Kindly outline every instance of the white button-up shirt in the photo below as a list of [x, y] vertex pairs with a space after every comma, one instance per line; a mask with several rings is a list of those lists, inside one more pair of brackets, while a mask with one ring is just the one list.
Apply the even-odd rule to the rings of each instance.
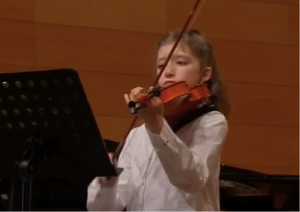
[[95, 178], [88, 187], [87, 209], [91, 211], [121, 211], [126, 207], [127, 211], [216, 211], [220, 210], [219, 201], [219, 182], [220, 162], [221, 152], [228, 129], [227, 121], [223, 115], [216, 111], [212, 111], [198, 118], [181, 129], [175, 134], [165, 120], [161, 134], [154, 134], [147, 130], [144, 125], [134, 129], [129, 135], [126, 143], [119, 158], [118, 166], [124, 168], [123, 172], [117, 178], [113, 179], [108, 182], [99, 184], [99, 180]]

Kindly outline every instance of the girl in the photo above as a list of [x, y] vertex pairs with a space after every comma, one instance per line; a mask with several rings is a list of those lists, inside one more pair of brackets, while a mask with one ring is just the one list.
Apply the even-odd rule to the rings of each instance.
[[[198, 84], [206, 83], [212, 95], [211, 99], [199, 105], [200, 110], [208, 105], [214, 104], [217, 110], [208, 112], [190, 122], [175, 132], [172, 128], [177, 124], [179, 119], [187, 115], [183, 112], [174, 121], [164, 117], [171, 111], [181, 111], [180, 102], [176, 101], [164, 108], [160, 99], [156, 97], [152, 98], [147, 108], [140, 110], [137, 115], [143, 120], [144, 124], [131, 131], [119, 158], [118, 164], [123, 170], [119, 177], [108, 180], [104, 178], [95, 178], [88, 187], [87, 210], [121, 211], [125, 208], [129, 211], [199, 211], [220, 210], [219, 203], [219, 177], [221, 152], [228, 129], [226, 119], [229, 109], [225, 95], [225, 88], [216, 68], [212, 47], [197, 30], [188, 30], [184, 34], [158, 84], [163, 87], [179, 81], [185, 81], [190, 88]], [[180, 32], [176, 30], [168, 34], [158, 43], [157, 60], [157, 73], [160, 70]], [[134, 101], [141, 88], [136, 88], [124, 96], [126, 103]]]

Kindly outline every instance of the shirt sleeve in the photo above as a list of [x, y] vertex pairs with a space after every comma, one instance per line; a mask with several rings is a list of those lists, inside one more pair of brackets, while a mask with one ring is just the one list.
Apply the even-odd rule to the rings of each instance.
[[149, 136], [152, 144], [163, 167], [171, 183], [180, 189], [190, 193], [197, 191], [205, 185], [207, 180], [214, 171], [219, 168], [220, 164], [219, 164], [222, 147], [228, 131], [228, 127], [226, 119], [220, 112], [211, 112], [201, 117], [192, 125], [191, 136], [191, 141], [186, 141], [189, 145], [183, 142], [172, 130], [166, 121], [164, 119], [164, 124], [160, 134], [155, 134], [147, 130]]
[[92, 181], [88, 187], [87, 196], [87, 211], [122, 211], [126, 207], [127, 197], [132, 194], [127, 193], [131, 190], [127, 188], [129, 183], [131, 170], [130, 161], [130, 148], [131, 138], [133, 134], [134, 129], [129, 135], [124, 147], [119, 157], [118, 167], [124, 168], [119, 176], [110, 180], [109, 182], [103, 183], [99, 183], [99, 178], [97, 177]]

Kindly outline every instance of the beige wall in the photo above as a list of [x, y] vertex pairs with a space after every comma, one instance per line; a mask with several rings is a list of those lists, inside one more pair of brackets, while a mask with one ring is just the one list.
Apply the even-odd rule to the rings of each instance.
[[[35, 0], [0, 0], [0, 72], [6, 72], [68, 67], [78, 70], [103, 136], [108, 139], [121, 140], [132, 119], [123, 101], [123, 93], [136, 86], [146, 86], [151, 85], [155, 42], [168, 30], [182, 26], [195, 1], [193, 0]], [[299, 139], [299, 59], [299, 41], [298, 0], [207, 0], [193, 25], [203, 31], [213, 43], [220, 68], [228, 85], [232, 107], [232, 113], [230, 119], [230, 132], [223, 156], [223, 163], [270, 173], [289, 174], [298, 173]]]

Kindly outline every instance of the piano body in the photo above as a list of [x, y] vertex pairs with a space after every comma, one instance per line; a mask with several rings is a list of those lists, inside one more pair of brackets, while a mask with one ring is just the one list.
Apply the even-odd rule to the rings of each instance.
[[299, 175], [270, 175], [244, 169], [234, 167], [222, 164], [221, 166], [220, 181], [220, 198], [222, 210], [227, 211], [227, 210], [242, 211], [254, 211], [258, 210], [265, 211], [292, 211], [299, 211]]
[[[259, 210], [264, 211], [288, 210], [299, 211], [299, 176], [279, 175], [269, 175], [261, 173], [229, 166], [222, 163], [220, 177], [220, 199], [222, 211], [254, 211]], [[33, 206], [33, 210], [46, 211], [86, 211], [87, 186], [90, 182], [86, 180], [70, 179], [45, 179], [43, 180], [35, 180], [33, 183]], [[2, 211], [13, 209], [15, 211], [21, 209], [21, 181], [14, 182], [14, 197], [13, 208], [10, 208], [11, 180], [2, 180], [0, 183], [0, 192], [1, 196], [0, 207]], [[109, 140], [105, 140], [108, 151], [112, 152], [116, 149], [117, 143]]]

